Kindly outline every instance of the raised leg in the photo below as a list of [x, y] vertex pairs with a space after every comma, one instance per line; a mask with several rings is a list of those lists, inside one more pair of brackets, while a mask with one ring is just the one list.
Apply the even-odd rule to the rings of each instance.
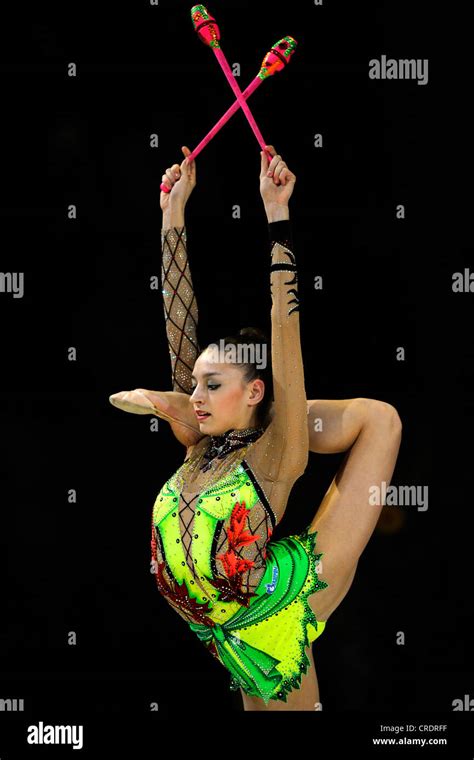
[[354, 411], [355, 416], [360, 415], [363, 421], [356, 439], [346, 455], [340, 468], [328, 489], [310, 525], [310, 531], [317, 531], [315, 552], [322, 553], [319, 577], [328, 583], [328, 587], [312, 595], [308, 600], [318, 620], [327, 620], [347, 592], [353, 580], [358, 561], [376, 526], [383, 505], [378, 498], [375, 504], [371, 490], [374, 486], [382, 489], [383, 481], [388, 487], [393, 474], [400, 445], [402, 425], [396, 409], [389, 404], [372, 399], [357, 399], [358, 412]]
[[[338, 453], [348, 450], [357, 437], [365, 420], [366, 410], [361, 401], [371, 402], [373, 400], [353, 398], [330, 400], [319, 399], [307, 401], [308, 417], [309, 451], [316, 453]], [[168, 421], [177, 439], [186, 446], [190, 446], [198, 442], [203, 436], [199, 429], [189, 399], [189, 395], [178, 391], [156, 391], [140, 388], [133, 391], [125, 391], [111, 395], [110, 400], [113, 405], [126, 411], [137, 414], [163, 414], [163, 418]], [[273, 415], [270, 409], [270, 420]]]

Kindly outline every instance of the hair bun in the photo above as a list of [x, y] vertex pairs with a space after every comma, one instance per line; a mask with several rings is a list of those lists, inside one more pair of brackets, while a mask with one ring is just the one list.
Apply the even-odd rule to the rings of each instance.
[[264, 331], [259, 328], [251, 327], [247, 327], [239, 330], [238, 336], [257, 342], [266, 343], [268, 342], [267, 337]]

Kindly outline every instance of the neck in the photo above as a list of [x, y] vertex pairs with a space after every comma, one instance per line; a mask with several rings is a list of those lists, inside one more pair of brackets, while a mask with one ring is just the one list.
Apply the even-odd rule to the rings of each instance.
[[206, 470], [211, 466], [211, 461], [216, 458], [221, 459], [231, 452], [251, 444], [260, 437], [264, 431], [263, 428], [251, 427], [242, 429], [232, 428], [219, 435], [211, 435], [209, 445], [204, 455], [205, 464], [200, 468]]
[[257, 425], [258, 424], [254, 424], [245, 427], [239, 428], [228, 428], [225, 432], [218, 434], [212, 434], [211, 437], [213, 438], [217, 438], [231, 435], [232, 434], [241, 434], [250, 433], [260, 429], [261, 426]]

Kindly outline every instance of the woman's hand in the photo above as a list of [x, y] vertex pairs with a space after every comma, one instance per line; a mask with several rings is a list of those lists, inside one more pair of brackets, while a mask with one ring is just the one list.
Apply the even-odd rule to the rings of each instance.
[[[196, 167], [195, 160], [188, 162], [185, 157], [181, 165], [175, 164], [171, 167], [166, 169], [166, 173], [162, 175], [162, 181], [171, 189], [169, 193], [161, 191], [160, 196], [160, 206], [164, 214], [171, 210], [171, 207], [183, 210], [196, 184]], [[184, 145], [181, 149], [186, 157], [191, 154], [190, 149]]]
[[[295, 174], [290, 171], [280, 155], [276, 153], [275, 147], [267, 144], [266, 149], [272, 156], [270, 164], [263, 150], [261, 154], [260, 191], [266, 209], [280, 206], [287, 207], [295, 185], [296, 179]], [[271, 177], [267, 174], [271, 171]]]

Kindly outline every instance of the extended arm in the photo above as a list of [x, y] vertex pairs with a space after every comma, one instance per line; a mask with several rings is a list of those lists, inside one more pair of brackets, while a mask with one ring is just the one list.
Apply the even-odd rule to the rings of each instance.
[[284, 508], [286, 497], [284, 491], [292, 485], [304, 471], [309, 457], [308, 417], [300, 336], [298, 279], [296, 259], [294, 254], [288, 202], [297, 179], [271, 145], [266, 147], [273, 157], [269, 166], [265, 153], [261, 153], [260, 190], [267, 218], [270, 243], [270, 286], [272, 303], [271, 314], [271, 341], [273, 392], [274, 397], [271, 422], [255, 447], [253, 456], [251, 448], [248, 457], [264, 476], [275, 483], [279, 482], [285, 486], [277, 500], [282, 503], [277, 506]]
[[195, 161], [189, 162], [187, 158], [191, 152], [187, 146], [183, 146], [182, 151], [186, 157], [181, 165], [175, 164], [167, 169], [162, 179], [171, 189], [169, 193], [161, 192], [160, 204], [163, 214], [161, 234], [162, 254], [161, 277], [166, 329], [172, 368], [172, 391], [152, 391], [142, 388], [113, 394], [108, 398], [114, 406], [132, 413], [143, 414], [153, 413], [169, 422], [177, 438], [187, 447], [197, 442], [201, 437], [195, 418], [190, 417], [189, 395], [191, 391], [191, 376], [195, 360], [199, 352], [197, 337], [198, 310], [189, 267], [184, 212], [187, 201], [196, 183], [196, 170]]
[[194, 160], [189, 162], [190, 149], [183, 145], [182, 150], [186, 157], [180, 166], [176, 164], [166, 170], [162, 180], [170, 189], [169, 193], [160, 192], [160, 205], [163, 214], [161, 234], [162, 254], [161, 277], [167, 339], [171, 358], [173, 391], [179, 391], [191, 395], [191, 376], [195, 360], [199, 352], [197, 336], [198, 310], [191, 277], [187, 252], [187, 234], [184, 217], [186, 204], [196, 184], [196, 166]]
[[266, 432], [266, 474], [273, 480], [294, 481], [304, 472], [308, 459], [308, 418], [300, 335], [298, 277], [289, 218], [279, 218], [270, 213], [268, 217], [268, 227], [270, 242], [270, 285], [272, 301], [271, 318], [271, 344], [274, 399], [272, 413], [272, 420]]
[[198, 309], [193, 287], [187, 254], [186, 229], [184, 221], [184, 209], [179, 208], [163, 212], [163, 223], [161, 232], [162, 250], [161, 276], [166, 330], [171, 361], [173, 391], [156, 391], [137, 387], [134, 391], [123, 392], [110, 396], [111, 403], [119, 408], [132, 413], [145, 414], [155, 413], [159, 417], [168, 421], [177, 439], [187, 447], [192, 446], [203, 438], [189, 402], [189, 395], [192, 391], [191, 386], [191, 375], [199, 349], [197, 336]]

